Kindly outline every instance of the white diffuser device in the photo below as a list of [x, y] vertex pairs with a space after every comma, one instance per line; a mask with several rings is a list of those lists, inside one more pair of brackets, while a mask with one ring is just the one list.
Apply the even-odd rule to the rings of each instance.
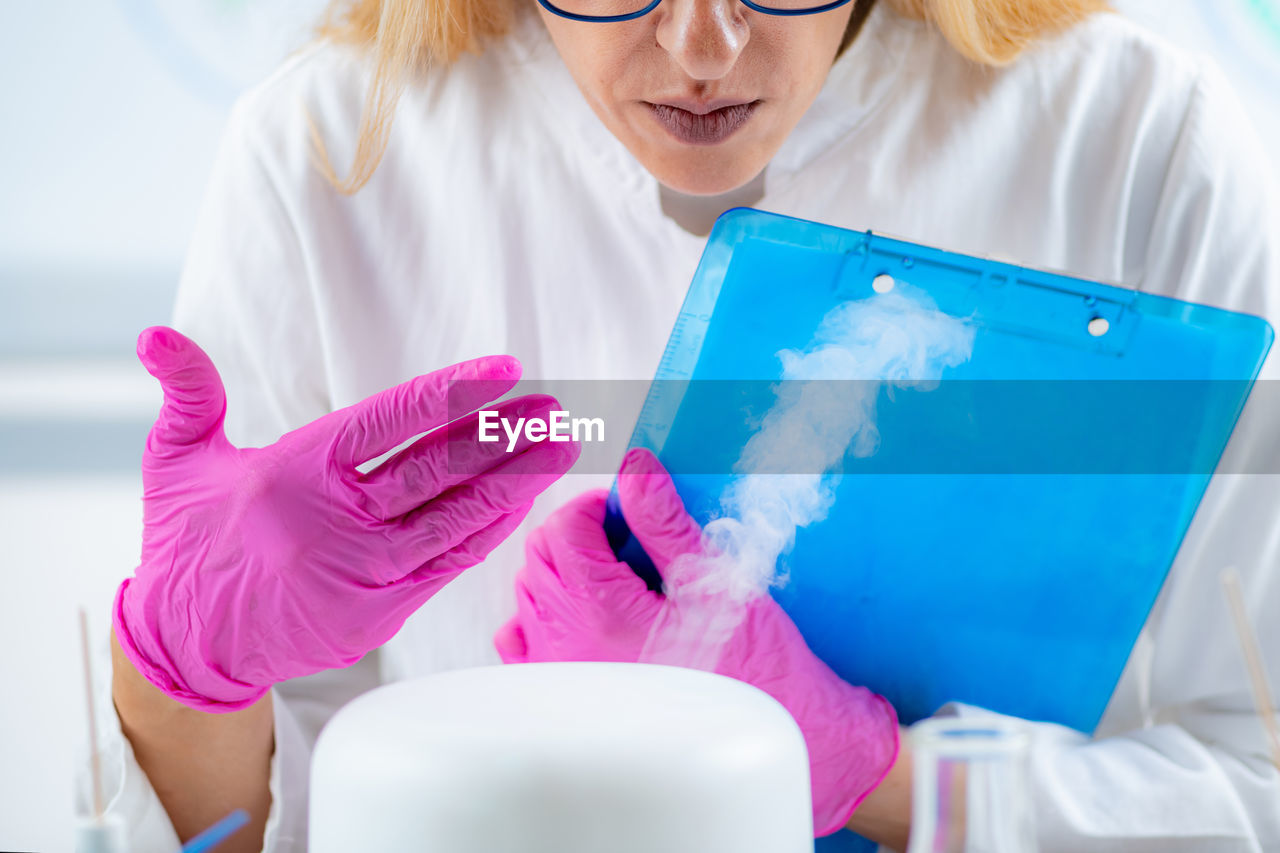
[[422, 851], [426, 853], [798, 853], [813, 850], [808, 760], [801, 732], [783, 707], [762, 691], [728, 678], [691, 670], [639, 664], [569, 663], [516, 665], [463, 670], [385, 686], [360, 697], [341, 710], [322, 732], [312, 761], [309, 848], [314, 853]]

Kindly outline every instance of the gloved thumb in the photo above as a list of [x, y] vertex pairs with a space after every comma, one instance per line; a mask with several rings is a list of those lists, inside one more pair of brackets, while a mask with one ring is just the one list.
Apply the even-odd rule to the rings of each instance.
[[687, 512], [670, 476], [656, 457], [648, 449], [632, 448], [625, 456], [618, 476], [618, 488], [623, 516], [630, 530], [661, 572], [679, 556], [699, 552], [702, 535], [701, 528]]
[[219, 374], [207, 354], [190, 339], [168, 327], [154, 326], [144, 330], [139, 336], [137, 346], [138, 358], [149, 373], [160, 382], [165, 397], [162, 408], [148, 438], [148, 449], [155, 453], [163, 453], [166, 448], [182, 448], [203, 442], [213, 435], [220, 435], [226, 404], [225, 392]]
[[511, 619], [498, 630], [494, 637], [494, 646], [504, 664], [523, 663], [528, 661], [528, 647], [526, 638], [518, 616]]

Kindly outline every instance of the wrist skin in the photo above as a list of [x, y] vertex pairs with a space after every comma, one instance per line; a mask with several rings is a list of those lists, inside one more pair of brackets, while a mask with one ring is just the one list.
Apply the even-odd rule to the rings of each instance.
[[274, 718], [271, 692], [244, 710], [215, 714], [193, 709], [165, 695], [138, 672], [122, 649], [113, 631], [111, 640], [112, 662], [112, 698], [125, 736], [181, 840], [186, 841], [238, 807], [248, 811], [251, 820], [218, 848], [229, 853], [261, 850], [265, 825], [271, 802], [269, 787], [270, 768], [274, 745]]
[[906, 851], [911, 821], [912, 787], [912, 757], [909, 738], [905, 729], [899, 731], [900, 746], [897, 758], [880, 784], [869, 793], [847, 821], [846, 828], [897, 851]]

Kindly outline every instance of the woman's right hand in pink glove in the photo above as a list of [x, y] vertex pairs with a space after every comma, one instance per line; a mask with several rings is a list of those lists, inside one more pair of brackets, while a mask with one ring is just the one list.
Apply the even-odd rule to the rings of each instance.
[[[235, 448], [223, 435], [225, 397], [221, 379], [206, 353], [171, 328], [152, 327], [139, 336], [138, 358], [164, 388], [164, 403], [143, 455], [144, 527], [141, 565], [117, 591], [112, 622], [120, 645], [139, 672], [168, 696], [205, 711], [230, 711], [250, 706], [278, 681], [350, 664], [391, 638], [413, 612], [457, 574], [479, 562], [520, 524], [534, 497], [567, 471], [578, 456], [574, 443], [525, 443], [507, 454], [505, 442], [478, 444], [475, 414], [428, 434], [366, 475], [356, 469], [416, 435], [449, 423], [450, 413], [470, 412], [507, 392], [519, 378], [519, 362], [507, 356], [481, 358], [421, 376], [310, 423], [264, 448]], [[545, 417], [558, 405], [552, 397], [530, 395], [493, 406], [505, 417]]]
[[[549, 661], [645, 661], [703, 668], [752, 684], [770, 694], [790, 712], [802, 731], [809, 750], [815, 833], [822, 837], [845, 826], [856, 808], [883, 780], [898, 759], [899, 735], [896, 712], [884, 698], [845, 682], [809, 649], [798, 629], [774, 599], [764, 593], [743, 603], [712, 594], [694, 603], [711, 616], [728, 615], [729, 633], [698, 633], [715, 623], [695, 619], [681, 625], [679, 600], [649, 590], [644, 581], [614, 555], [604, 531], [606, 492], [585, 493], [553, 514], [526, 542], [526, 562], [516, 579], [517, 614], [495, 636], [495, 646], [505, 663]], [[648, 450], [634, 449], [627, 453], [617, 481], [622, 510], [628, 525], [669, 585], [675, 579], [694, 582], [705, 565], [701, 529], [687, 513], [673, 482], [659, 461]], [[705, 657], [708, 638], [718, 647], [714, 658]]]

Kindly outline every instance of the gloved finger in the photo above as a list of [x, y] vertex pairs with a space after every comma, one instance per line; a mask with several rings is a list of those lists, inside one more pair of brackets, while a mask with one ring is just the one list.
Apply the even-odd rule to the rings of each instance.
[[369, 632], [370, 642], [364, 648], [383, 644], [400, 629], [408, 618], [417, 611], [433, 596], [464, 571], [479, 563], [495, 548], [512, 534], [524, 520], [533, 504], [529, 503], [500, 517], [493, 523], [469, 537], [455, 549], [426, 562], [413, 571], [396, 578], [363, 578], [366, 583], [371, 580], [380, 586], [379, 595], [374, 601], [375, 614], [370, 621], [380, 626]]
[[320, 420], [323, 429], [330, 432], [333, 443], [332, 458], [340, 466], [351, 468], [378, 457], [418, 434], [426, 432], [474, 410], [506, 393], [516, 384], [521, 373], [520, 363], [511, 356], [490, 356], [471, 360], [423, 375], [373, 395], [358, 403], [335, 412]]
[[[387, 521], [416, 509], [450, 488], [466, 481], [525, 451], [535, 444], [522, 431], [511, 448], [505, 434], [496, 442], [478, 442], [479, 414], [471, 413], [421, 438], [360, 479], [357, 487], [367, 500], [369, 511], [380, 520]], [[529, 395], [500, 403], [492, 407], [498, 416], [512, 422], [519, 418], [545, 418], [560, 405], [554, 398], [544, 395]]]
[[671, 478], [657, 458], [648, 449], [634, 448], [625, 455], [618, 477], [618, 489], [623, 515], [628, 527], [659, 570], [663, 570], [680, 556], [700, 552], [703, 531], [687, 512]]
[[[577, 640], [592, 633], [593, 619], [578, 607], [579, 597], [570, 594], [558, 584], [548, 566], [540, 563], [527, 563], [515, 577], [516, 614], [514, 620], [519, 626], [519, 635], [524, 644], [523, 662], [538, 662], [576, 660], [582, 657]], [[531, 535], [531, 540], [543, 533], [541, 528]]]
[[518, 612], [526, 632], [541, 632], [547, 625], [574, 626], [576, 630], [594, 631], [590, 626], [609, 626], [608, 631], [628, 630], [650, 625], [665, 602], [663, 596], [650, 590], [644, 581], [613, 554], [601, 525], [607, 491], [599, 490], [581, 496], [558, 511], [546, 523], [530, 534], [526, 542], [526, 562], [516, 579]]
[[528, 647], [524, 632], [518, 617], [514, 617], [509, 620], [494, 634], [494, 646], [504, 664], [523, 663], [527, 661], [528, 653]]
[[400, 518], [393, 533], [398, 540], [399, 562], [406, 566], [418, 566], [455, 548], [472, 535], [529, 502], [564, 474], [577, 459], [580, 449], [576, 442], [556, 443], [542, 442], [483, 473], [447, 490], [435, 499]]
[[[653, 592], [625, 565], [611, 561], [587, 561], [580, 555], [572, 555], [557, 562], [543, 558], [555, 546], [544, 525], [530, 535], [527, 549], [531, 554], [515, 580], [517, 619], [526, 646], [525, 661], [601, 660], [636, 661], [644, 645], [644, 639], [665, 605], [663, 596]], [[596, 569], [607, 572], [604, 582], [578, 585], [579, 581], [590, 578]], [[588, 571], [579, 571], [584, 562]]]
[[211, 360], [197, 344], [175, 330], [164, 326], [154, 326], [144, 330], [137, 339], [137, 356], [148, 372], [160, 382], [165, 397], [162, 408], [148, 437], [147, 447], [152, 454], [161, 455], [199, 443], [213, 435], [221, 436], [221, 429], [226, 407], [226, 397], [221, 379]]
[[397, 582], [402, 586], [431, 586], [427, 591], [428, 597], [463, 571], [481, 562], [516, 530], [525, 519], [532, 506], [531, 500], [511, 512], [501, 515], [491, 524], [466, 538], [458, 545], [447, 552], [429, 560]]
[[642, 579], [625, 563], [618, 560], [609, 543], [603, 527], [608, 491], [594, 490], [577, 497], [551, 515], [535, 536], [531, 536], [527, 548], [527, 567], [545, 566], [554, 576], [558, 584], [569, 589], [598, 589], [606, 585], [616, 585], [622, 588], [616, 592], [633, 595], [648, 591]]

